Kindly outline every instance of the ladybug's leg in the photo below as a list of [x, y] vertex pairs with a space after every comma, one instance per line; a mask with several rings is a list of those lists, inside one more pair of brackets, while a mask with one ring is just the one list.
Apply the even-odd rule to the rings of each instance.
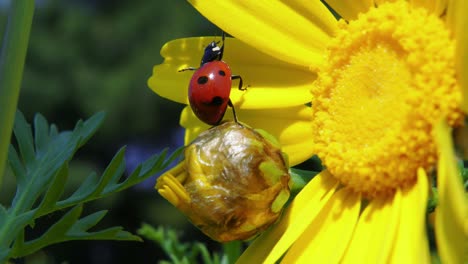
[[190, 71], [194, 71], [198, 69], [199, 68], [191, 67], [187, 67], [189, 68], [185, 68], [178, 71], [178, 72], [182, 72], [190, 70]]
[[231, 100], [229, 98], [228, 105], [232, 108], [234, 120], [237, 124], [238, 122], [238, 121], [234, 106]]
[[247, 89], [248, 85], [247, 87], [243, 87], [243, 81], [241, 76], [239, 75], [232, 75], [231, 78], [231, 80], [238, 79], [239, 79], [239, 84], [238, 89], [242, 91], [248, 90]]

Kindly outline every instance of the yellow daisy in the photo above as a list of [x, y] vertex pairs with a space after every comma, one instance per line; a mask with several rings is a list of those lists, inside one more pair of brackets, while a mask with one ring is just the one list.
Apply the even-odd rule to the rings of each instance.
[[[283, 260], [307, 260], [311, 257], [350, 261], [365, 256], [369, 261], [386, 260], [428, 260], [424, 229], [424, 212], [427, 193], [427, 174], [437, 161], [440, 202], [436, 217], [436, 229], [439, 253], [448, 263], [460, 261], [463, 253], [465, 232], [462, 228], [466, 215], [466, 207], [462, 188], [457, 179], [448, 127], [441, 125], [435, 130], [437, 119], [445, 118], [452, 127], [460, 122], [459, 91], [467, 94], [466, 76], [462, 74], [466, 66], [466, 35], [460, 33], [466, 22], [461, 10], [466, 10], [463, 1], [442, 2], [398, 1], [392, 4], [368, 1], [326, 2], [345, 20], [337, 23], [321, 2], [304, 3], [300, 1], [285, 3], [256, 1], [245, 4], [228, 1], [216, 4], [194, 1], [193, 5], [208, 18], [239, 39], [278, 59], [272, 59], [235, 40], [226, 41], [231, 51], [226, 58], [235, 69], [247, 75], [251, 88], [246, 94], [233, 91], [233, 100], [250, 124], [264, 123], [262, 128], [274, 132], [297, 163], [310, 156], [309, 146], [313, 135], [316, 142], [313, 150], [320, 154], [328, 168], [298, 195], [281, 222], [254, 242], [240, 260], [256, 260], [275, 261], [288, 250]], [[189, 77], [181, 77], [177, 70], [198, 63], [196, 56], [213, 37], [173, 41], [163, 48], [164, 64], [156, 66], [149, 84], [158, 94], [186, 104], [186, 90], [177, 89], [187, 85]], [[180, 122], [187, 128], [186, 141], [190, 141], [204, 128], [186, 107]], [[313, 71], [320, 74], [313, 88], [313, 131], [307, 127], [309, 109], [301, 105], [309, 100], [304, 98], [304, 91], [317, 78]], [[438, 138], [438, 153], [433, 139]], [[467, 111], [466, 99], [461, 108]], [[271, 120], [288, 120], [287, 124]]]
[[[428, 263], [430, 258], [425, 226], [430, 174], [437, 167], [437, 183], [440, 194], [436, 215], [436, 234], [438, 251], [443, 263], [461, 263], [465, 254], [467, 231], [464, 227], [467, 217], [466, 201], [455, 162], [449, 129], [462, 123], [462, 110], [468, 111], [467, 56], [467, 35], [461, 32], [467, 25], [467, 1], [326, 1], [327, 5], [342, 17], [337, 21], [322, 1], [218, 1], [192, 0], [192, 5], [208, 19], [239, 40], [226, 40], [226, 59], [232, 66], [233, 72], [241, 74], [250, 86], [247, 92], [233, 91], [232, 100], [239, 110], [240, 119], [257, 128], [257, 123], [280, 139], [287, 153], [293, 158], [292, 166], [316, 152], [328, 168], [315, 178], [298, 194], [276, 226], [258, 237], [239, 259], [240, 263], [273, 263], [280, 259], [285, 263], [319, 261], [330, 263], [380, 262]], [[161, 95], [186, 104], [186, 90], [177, 90], [187, 85], [190, 76], [182, 77], [176, 70], [199, 63], [194, 54], [201, 54], [202, 48], [214, 37], [178, 40], [167, 44], [161, 51], [166, 61], [155, 68], [148, 85]], [[187, 129], [186, 141], [193, 138], [204, 128], [195, 119], [189, 109], [185, 109], [180, 120]], [[303, 91], [311, 89], [312, 108], [302, 106], [309, 101]]]
[[[248, 88], [244, 91], [233, 88], [230, 97], [235, 107], [240, 121], [256, 128], [266, 130], [280, 141], [283, 151], [289, 155], [289, 161], [292, 166], [300, 163], [309, 158], [312, 154], [311, 122], [312, 118], [311, 109], [304, 104], [310, 102], [310, 87], [316, 78], [306, 66], [294, 65], [271, 57], [236, 39], [226, 38], [225, 43], [224, 59], [232, 69], [233, 74], [241, 75]], [[161, 48], [161, 54], [165, 59], [163, 63], [153, 68], [153, 74], [148, 81], [148, 86], [161, 96], [183, 104], [188, 104], [187, 94], [189, 82], [193, 72], [179, 72], [180, 69], [199, 65], [204, 48], [217, 37], [203, 37], [180, 39], [169, 42]], [[186, 130], [185, 137], [185, 144], [187, 145], [210, 126], [200, 122], [188, 105], [182, 112], [180, 122]], [[232, 113], [228, 108], [224, 119], [232, 121]]]

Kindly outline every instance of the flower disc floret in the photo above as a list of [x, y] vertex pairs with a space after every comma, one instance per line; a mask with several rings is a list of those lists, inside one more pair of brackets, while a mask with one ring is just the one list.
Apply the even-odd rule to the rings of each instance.
[[332, 174], [344, 184], [365, 195], [372, 197], [390, 194], [397, 188], [406, 186], [415, 182], [417, 169], [422, 168], [428, 171], [434, 166], [437, 156], [434, 140], [434, 124], [445, 118], [452, 127], [461, 122], [461, 112], [459, 108], [461, 93], [455, 74], [454, 43], [442, 20], [421, 8], [410, 8], [405, 0], [380, 5], [359, 16], [357, 20], [348, 22], [339, 21], [339, 29], [327, 52], [326, 64], [320, 69], [318, 78], [311, 91], [313, 95], [312, 106], [314, 118], [313, 127], [316, 152]]

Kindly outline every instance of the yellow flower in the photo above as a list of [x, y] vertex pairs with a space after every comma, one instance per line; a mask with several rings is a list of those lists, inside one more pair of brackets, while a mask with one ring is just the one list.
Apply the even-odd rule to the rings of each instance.
[[291, 185], [287, 157], [281, 152], [279, 143], [265, 131], [253, 129], [235, 122], [229, 121], [213, 127], [202, 133], [184, 149], [185, 159], [175, 167], [159, 177], [155, 186], [159, 193], [188, 217], [192, 223], [208, 236], [217, 241], [222, 242], [250, 239], [276, 222], [289, 198]]
[[[338, 21], [321, 1], [218, 1], [192, 0], [192, 5], [211, 21], [236, 38], [226, 41], [226, 59], [232, 66], [233, 72], [241, 74], [250, 86], [246, 92], [233, 91], [232, 98], [242, 121], [269, 131], [278, 138], [295, 165], [316, 152], [328, 168], [309, 183], [295, 198], [277, 224], [254, 241], [239, 259], [240, 263], [273, 263], [281, 258], [284, 263], [308, 262], [345, 263], [428, 263], [430, 259], [425, 224], [430, 175], [437, 166], [437, 183], [440, 194], [435, 223], [438, 252], [443, 263], [461, 263], [465, 254], [467, 231], [464, 226], [467, 218], [466, 200], [455, 162], [449, 128], [462, 124], [462, 110], [468, 112], [467, 53], [468, 41], [466, 31], [468, 1], [325, 1], [342, 19]], [[187, 103], [185, 88], [190, 77], [177, 73], [178, 69], [198, 64], [194, 54], [202, 54], [202, 48], [214, 37], [178, 40], [163, 47], [164, 64], [156, 66], [148, 85], [160, 95], [182, 103]], [[182, 114], [181, 123], [187, 128], [186, 141], [190, 141], [204, 129], [187, 107]], [[312, 93], [312, 107], [303, 107], [309, 100], [304, 92], [310, 89]]]
[[[311, 117], [312, 119], [311, 109], [304, 104], [310, 102], [310, 87], [317, 76], [311, 73], [307, 67], [284, 62], [264, 54], [252, 47], [243, 43], [236, 39], [228, 38], [225, 41], [225, 50], [223, 60], [227, 61], [234, 74], [241, 75], [244, 80], [244, 85], [248, 85], [247, 91], [243, 91], [233, 88], [230, 97], [236, 109], [237, 115], [241, 122], [267, 131], [280, 141], [283, 151], [288, 154], [291, 166], [298, 164], [312, 156]], [[161, 96], [180, 103], [188, 104], [187, 94], [189, 82], [193, 72], [178, 72], [179, 70], [192, 66], [198, 66], [205, 47], [217, 37], [201, 37], [180, 39], [169, 42], [162, 48], [161, 53], [165, 59], [163, 64], [154, 66], [152, 77], [148, 80], [149, 87]], [[182, 112], [180, 122], [182, 126], [186, 128], [185, 141], [186, 145], [210, 127], [197, 119], [188, 105]], [[224, 120], [232, 119], [232, 112], [228, 108]]]

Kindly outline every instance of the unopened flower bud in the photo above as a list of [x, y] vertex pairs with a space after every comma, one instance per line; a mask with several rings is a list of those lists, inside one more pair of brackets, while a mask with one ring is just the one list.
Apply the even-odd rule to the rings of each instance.
[[263, 131], [253, 129], [234, 122], [227, 122], [201, 133], [185, 150], [185, 159], [177, 166], [160, 177], [157, 182], [156, 187], [159, 193], [180, 210], [199, 228], [207, 235], [213, 239], [222, 242], [237, 240], [245, 240], [251, 238], [274, 223], [280, 215], [282, 210], [290, 195], [287, 157], [281, 151], [278, 143], [272, 136]]

